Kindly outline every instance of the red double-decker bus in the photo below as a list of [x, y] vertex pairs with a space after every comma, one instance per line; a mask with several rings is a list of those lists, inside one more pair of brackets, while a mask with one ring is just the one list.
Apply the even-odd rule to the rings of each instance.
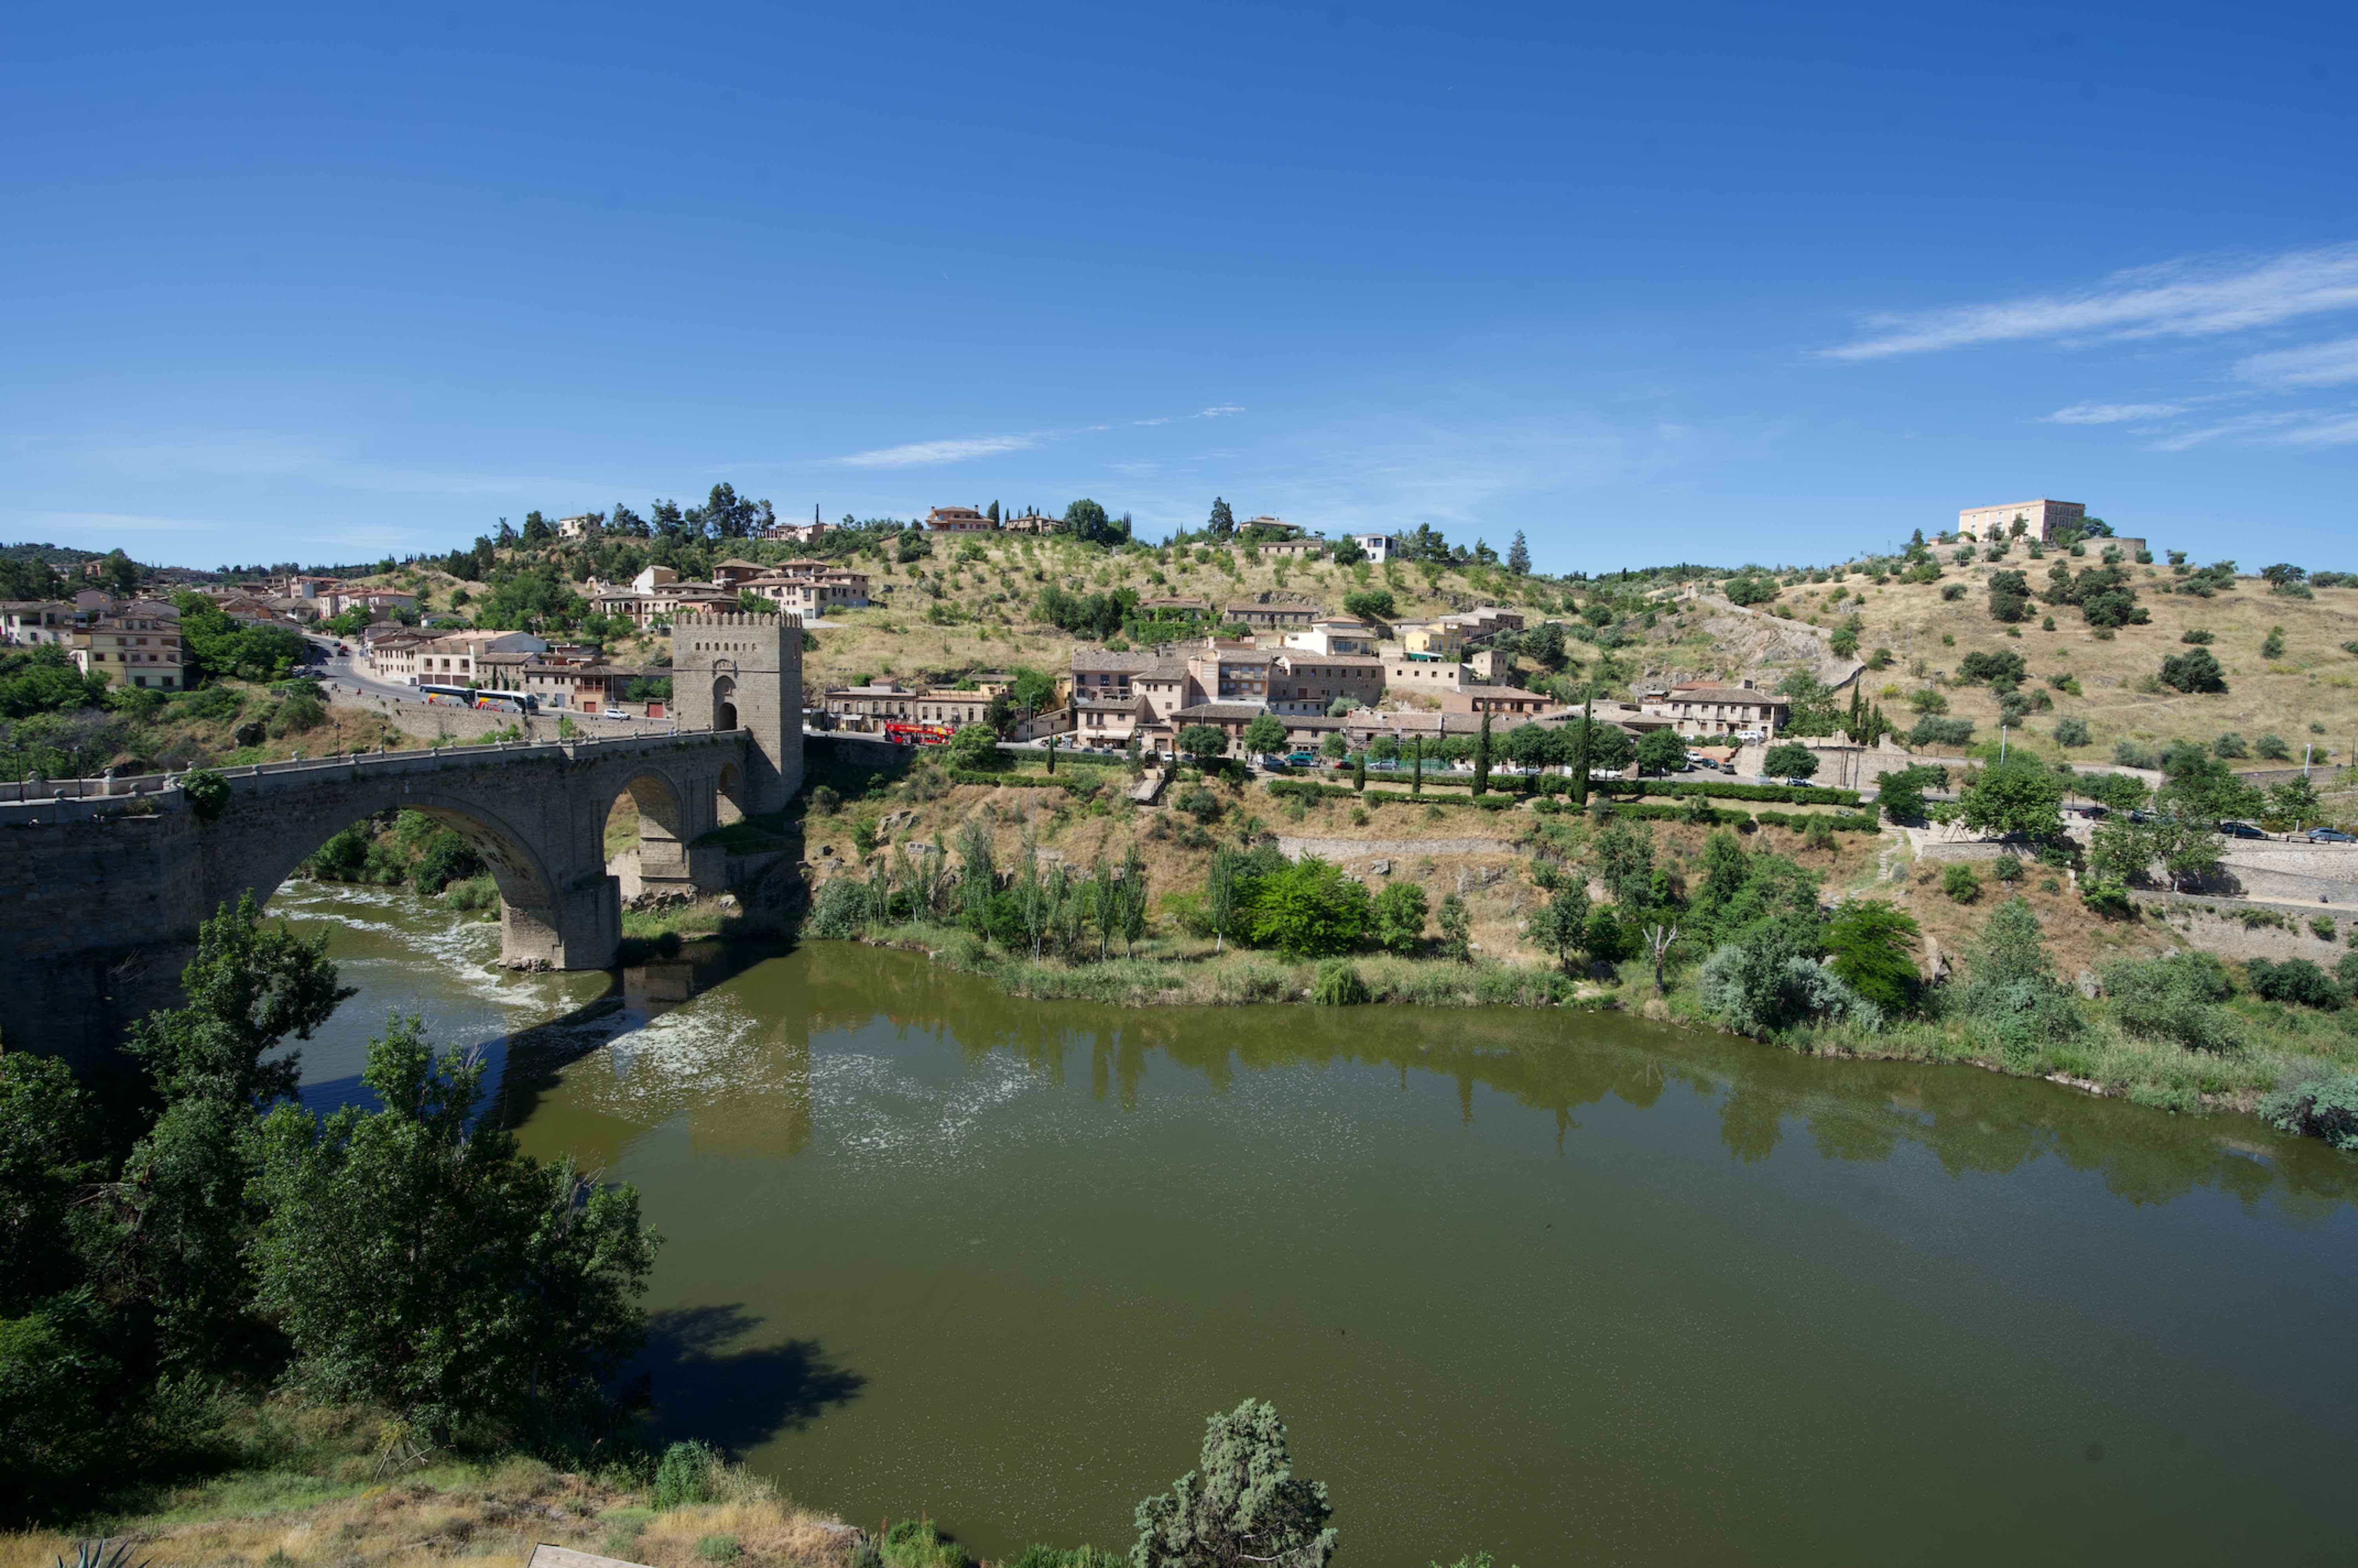
[[954, 727], [938, 724], [912, 723], [888, 720], [884, 725], [884, 731], [888, 739], [895, 743], [908, 745], [938, 745], [946, 743], [954, 733]]

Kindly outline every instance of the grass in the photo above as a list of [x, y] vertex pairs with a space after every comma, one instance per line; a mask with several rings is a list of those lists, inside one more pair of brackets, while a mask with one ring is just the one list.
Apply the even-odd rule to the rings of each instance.
[[[439, 1568], [447, 1563], [497, 1568], [523, 1564], [542, 1541], [664, 1568], [708, 1568], [716, 1562], [762, 1568], [841, 1563], [857, 1535], [849, 1527], [780, 1498], [773, 1484], [733, 1465], [716, 1468], [711, 1502], [657, 1513], [630, 1476], [563, 1473], [535, 1459], [510, 1457], [389, 1468], [379, 1461], [384, 1425], [369, 1412], [273, 1404], [238, 1411], [225, 1435], [237, 1457], [230, 1468], [203, 1481], [165, 1487], [78, 1524], [81, 1533], [135, 1542], [130, 1556], [175, 1568], [266, 1564], [271, 1568]], [[54, 1530], [0, 1533], [0, 1568], [45, 1568], [74, 1558], [74, 1537]]]

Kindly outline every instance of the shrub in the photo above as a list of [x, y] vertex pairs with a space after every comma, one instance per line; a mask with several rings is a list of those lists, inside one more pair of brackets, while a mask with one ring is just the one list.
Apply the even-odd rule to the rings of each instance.
[[2221, 1004], [2233, 993], [2224, 967], [2211, 954], [2189, 951], [2141, 961], [2125, 960], [2108, 965], [2104, 971], [2104, 988], [2115, 1000], [2122, 1028], [2134, 1036], [2169, 1042], [2185, 1049], [2213, 1054], [2239, 1050], [2244, 1039], [2234, 1014]]
[[1953, 901], [1962, 903], [1969, 903], [1977, 900], [1982, 891], [1982, 885], [1972, 867], [1964, 862], [1952, 862], [1944, 868], [1942, 876], [1942, 892]]
[[1968, 962], [1968, 982], [1955, 991], [1955, 1007], [1989, 1034], [2010, 1063], [2022, 1066], [2039, 1046], [2076, 1033], [2082, 1026], [2075, 993], [2056, 979], [2036, 914], [2018, 895], [1994, 910]]
[[1726, 1017], [1738, 1033], [1761, 1036], [1820, 1020], [1844, 1019], [1871, 1029], [1880, 1027], [1881, 1009], [1859, 996], [1826, 964], [1801, 955], [1781, 953], [1775, 943], [1724, 944], [1703, 965], [1699, 994], [1705, 1007]]
[[483, 863], [473, 847], [456, 831], [442, 828], [428, 840], [412, 878], [418, 892], [427, 896], [438, 895], [451, 883], [473, 878], [483, 871]]
[[1992, 873], [1998, 882], [2010, 885], [2023, 880], [2025, 872], [2021, 860], [2013, 854], [2003, 854], [1993, 863]]
[[2318, 939], [2328, 942], [2337, 941], [2339, 932], [2337, 924], [2332, 916], [2326, 914], [2313, 915], [2310, 922], [2311, 930]]
[[823, 939], [849, 939], [859, 935], [869, 921], [869, 896], [866, 888], [856, 877], [839, 876], [823, 883], [814, 903], [808, 924], [809, 935]]
[[1199, 784], [1181, 793], [1174, 801], [1174, 806], [1207, 826], [1217, 821], [1225, 810], [1224, 804], [1214, 792]]
[[1963, 718], [1927, 715], [1919, 720], [1908, 736], [1909, 745], [1919, 747], [1934, 745], [1960, 747], [1970, 742], [1974, 730], [1973, 721]]
[[1851, 899], [1839, 908], [1825, 931], [1830, 967], [1856, 995], [1890, 1013], [1912, 1012], [1919, 1003], [1922, 979], [1909, 952], [1921, 932], [1915, 919], [1887, 902], [1871, 899]]
[[306, 691], [301, 691], [284, 698], [266, 721], [266, 731], [273, 739], [317, 729], [327, 722], [327, 710], [318, 697]]
[[1328, 957], [1349, 952], [1363, 945], [1372, 920], [1371, 902], [1365, 887], [1345, 877], [1339, 868], [1314, 856], [1307, 856], [1261, 881], [1247, 916], [1247, 933], [1256, 945], [1276, 947], [1294, 957]]
[[1974, 652], [1965, 654], [1959, 663], [1958, 676], [1961, 680], [1970, 683], [2006, 684], [2018, 687], [2026, 677], [2026, 663], [2020, 652], [2002, 651], [1994, 653]]
[[2253, 741], [2254, 754], [2262, 760], [2287, 761], [2290, 759], [2289, 746], [2282, 736], [2274, 732], [2264, 732]]
[[1356, 966], [1345, 959], [1329, 959], [1320, 966], [1313, 988], [1313, 1001], [1318, 1005], [1332, 1006], [1363, 1005], [1370, 1000], [1368, 989]]
[[2222, 759], [2242, 759], [2249, 757], [2249, 749], [2242, 735], [2233, 731], [2221, 734], [2212, 742], [2212, 752]]
[[811, 791], [809, 800], [809, 809], [812, 814], [823, 816], [832, 816], [840, 806], [842, 796], [836, 789], [825, 784], [819, 784]]
[[723, 1564], [736, 1562], [743, 1553], [742, 1544], [735, 1534], [713, 1533], [699, 1538], [695, 1544], [695, 1554], [701, 1561]]
[[2281, 1130], [2298, 1135], [2321, 1138], [2336, 1150], [2358, 1152], [2358, 1075], [2340, 1071], [2313, 1076], [2263, 1098], [2258, 1107], [2259, 1115]]
[[1376, 941], [1386, 949], [1398, 953], [1412, 953], [1422, 942], [1427, 916], [1427, 900], [1423, 889], [1412, 881], [1394, 881], [1382, 889], [1372, 901]]
[[720, 1462], [718, 1454], [700, 1441], [675, 1442], [665, 1450], [657, 1466], [653, 1491], [654, 1507], [662, 1511], [713, 1501], [713, 1473]]
[[1248, 1562], [1287, 1563], [1302, 1568], [1324, 1568], [1333, 1556], [1336, 1538], [1325, 1484], [1298, 1478], [1293, 1473], [1284, 1426], [1270, 1403], [1248, 1400], [1234, 1411], [1210, 1417], [1197, 1465], [1166, 1491], [1139, 1502], [1134, 1514], [1138, 1534], [1130, 1561], [1158, 1568], [1240, 1568]]
[[892, 1525], [886, 1532], [882, 1546], [882, 1561], [890, 1568], [966, 1568], [971, 1560], [961, 1545], [943, 1540], [931, 1519], [903, 1519]]
[[219, 818], [225, 807], [230, 795], [230, 787], [221, 774], [211, 770], [199, 770], [184, 775], [179, 784], [179, 787], [191, 810], [200, 821], [211, 822]]
[[2084, 746], [2091, 743], [2091, 730], [2085, 719], [2076, 717], [2064, 717], [2056, 722], [2053, 738], [2059, 746], [2069, 748]]
[[2246, 964], [2246, 974], [2252, 993], [2265, 1000], [2323, 1009], [2342, 1007], [2346, 999], [2342, 988], [2315, 963], [2303, 957], [2278, 961], [2256, 958]]
[[2158, 675], [2160, 684], [2187, 694], [2223, 694], [2228, 690], [2223, 670], [2215, 657], [2205, 649], [2198, 647], [2186, 654], [2164, 658]]
[[[1435, 918], [1438, 928], [1440, 950], [1444, 956], [1462, 962], [1470, 961], [1470, 915], [1463, 898], [1454, 892], [1444, 897], [1437, 907]], [[2358, 959], [2358, 954], [2352, 954], [2353, 959]]]
[[2115, 742], [2113, 753], [2113, 762], [2116, 766], [2144, 770], [2158, 770], [2160, 764], [2158, 756], [2152, 747], [2125, 739]]
[[2180, 640], [2182, 644], [2200, 646], [2210, 644], [2213, 640], [2213, 633], [2205, 629], [2192, 628], [2183, 633]]

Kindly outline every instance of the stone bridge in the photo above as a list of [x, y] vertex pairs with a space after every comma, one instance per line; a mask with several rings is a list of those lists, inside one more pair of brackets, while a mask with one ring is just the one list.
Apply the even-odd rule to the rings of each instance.
[[0, 805], [0, 1043], [65, 1056], [81, 1069], [104, 1059], [132, 1019], [173, 1000], [200, 923], [248, 891], [265, 901], [312, 851], [348, 825], [393, 809], [416, 810], [458, 831], [483, 858], [502, 898], [503, 961], [512, 966], [596, 969], [614, 963], [620, 938], [620, 879], [608, 869], [603, 833], [612, 806], [625, 793], [637, 804], [642, 831], [636, 871], [643, 886], [718, 891], [725, 853], [697, 839], [741, 816], [780, 811], [801, 784], [800, 632], [793, 616], [686, 618], [675, 627], [674, 687], [683, 733], [458, 747], [264, 764], [224, 771], [229, 799], [215, 818], [203, 820], [170, 778], [83, 781], [40, 791], [11, 786]]

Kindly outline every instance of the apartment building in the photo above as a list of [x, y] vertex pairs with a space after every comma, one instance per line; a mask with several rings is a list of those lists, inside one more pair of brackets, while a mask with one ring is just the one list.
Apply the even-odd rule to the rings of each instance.
[[127, 603], [119, 609], [83, 613], [72, 633], [71, 657], [83, 673], [97, 673], [126, 687], [175, 690], [184, 689], [182, 649], [178, 613], [171, 606], [152, 600]]
[[1326, 548], [1325, 541], [1321, 537], [1307, 536], [1261, 543], [1256, 548], [1263, 559], [1305, 558], [1322, 556]]
[[1379, 642], [1370, 627], [1353, 618], [1319, 618], [1306, 627], [1287, 629], [1282, 636], [1285, 648], [1332, 655], [1375, 656], [1379, 650]]
[[1243, 625], [1260, 630], [1281, 631], [1309, 627], [1321, 618], [1321, 611], [1313, 604], [1256, 601], [1231, 602], [1223, 608], [1223, 623]]
[[1667, 693], [1647, 696], [1640, 705], [1641, 713], [1671, 719], [1682, 736], [1716, 736], [1757, 732], [1761, 740], [1773, 740], [1790, 709], [1790, 698], [1758, 688], [1747, 679], [1734, 687], [1710, 683], [1675, 684]]
[[880, 730], [885, 720], [914, 722], [920, 692], [891, 681], [871, 682], [861, 686], [827, 688], [822, 695], [823, 711], [840, 727], [849, 730], [870, 731]]
[[1362, 707], [1379, 701], [1384, 690], [1384, 660], [1372, 656], [1287, 650], [1277, 654], [1271, 663], [1268, 707], [1280, 715], [1315, 715], [1326, 713], [1338, 698]]
[[1456, 662], [1463, 654], [1466, 640], [1464, 627], [1453, 619], [1445, 618], [1428, 622], [1401, 622], [1394, 628], [1402, 653], [1412, 659]]
[[542, 654], [549, 651], [547, 642], [528, 633], [470, 630], [435, 634], [416, 633], [384, 637], [368, 645], [367, 657], [375, 678], [406, 685], [491, 684], [481, 665], [483, 655], [493, 654]]
[[1510, 687], [1485, 685], [1468, 685], [1442, 694], [1442, 709], [1445, 712], [1526, 719], [1559, 709], [1564, 705], [1542, 694]]
[[0, 601], [0, 645], [25, 647], [54, 645], [71, 648], [77, 615], [73, 605], [60, 601]]
[[1376, 564], [1381, 564], [1398, 556], [1401, 547], [1400, 538], [1381, 533], [1360, 533], [1348, 535], [1365, 553], [1369, 560]]

